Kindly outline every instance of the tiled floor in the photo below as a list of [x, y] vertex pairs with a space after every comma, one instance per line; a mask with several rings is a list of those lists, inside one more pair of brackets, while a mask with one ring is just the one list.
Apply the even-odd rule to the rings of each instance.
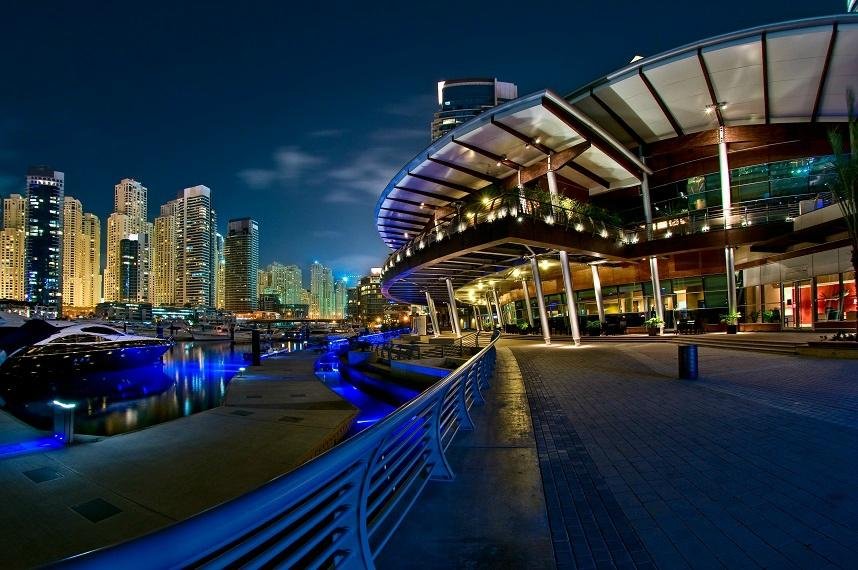
[[530, 342], [510, 344], [523, 376], [536, 435], [536, 442], [557, 566], [573, 568], [648, 567], [741, 568], [854, 568], [858, 541], [858, 365], [853, 361], [829, 361], [700, 348], [700, 381], [676, 381], [676, 346], [655, 344], [598, 345], [582, 348], [542, 347]]

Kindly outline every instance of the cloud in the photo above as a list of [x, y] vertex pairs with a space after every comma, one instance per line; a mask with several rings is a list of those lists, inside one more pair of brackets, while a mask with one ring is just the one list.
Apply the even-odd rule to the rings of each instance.
[[379, 129], [370, 133], [369, 138], [375, 141], [384, 142], [396, 142], [412, 140], [423, 140], [428, 142], [430, 137], [430, 133], [428, 128], [424, 129], [410, 128], [391, 128], [389, 129]]
[[321, 165], [326, 161], [319, 156], [305, 152], [296, 146], [287, 146], [280, 148], [273, 153], [273, 166], [269, 168], [251, 168], [240, 171], [238, 175], [249, 187], [257, 189], [268, 188], [278, 184], [293, 182], [299, 180], [307, 170]]
[[333, 190], [325, 195], [323, 198], [323, 202], [334, 203], [358, 203], [362, 201], [354, 192], [349, 192], [345, 190]]
[[[349, 161], [339, 166], [329, 170], [328, 175], [335, 184], [341, 189], [349, 189], [358, 190], [376, 197], [406, 161], [402, 151], [385, 146], [369, 147], [359, 152]], [[340, 198], [344, 197], [343, 193]]]
[[309, 132], [308, 136], [315, 138], [330, 138], [339, 137], [349, 132], [345, 129], [336, 129], [333, 128], [329, 129], [322, 129]]
[[422, 94], [399, 101], [387, 104], [383, 107], [383, 111], [389, 114], [402, 117], [431, 118], [433, 112], [437, 110], [437, 104], [436, 97], [428, 94]]

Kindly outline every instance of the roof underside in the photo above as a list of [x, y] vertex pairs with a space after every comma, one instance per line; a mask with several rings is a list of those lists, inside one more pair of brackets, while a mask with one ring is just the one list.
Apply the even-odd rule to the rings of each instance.
[[546, 90], [510, 102], [481, 115], [432, 144], [401, 170], [385, 189], [377, 204], [377, 227], [380, 235], [388, 246], [395, 249], [425, 229], [434, 216], [433, 212], [460, 200], [492, 184], [498, 184], [517, 175], [518, 171], [547, 160], [548, 156], [582, 144], [585, 149], [556, 170], [557, 175], [593, 193], [639, 184], [643, 164], [621, 144], [586, 117], [573, 109], [560, 97]]
[[636, 146], [717, 127], [719, 123], [728, 126], [796, 122], [840, 122], [848, 119], [846, 89], [858, 87], [858, 15], [845, 14], [757, 28], [711, 39], [639, 61], [568, 96], [573, 106], [590, 117], [627, 146]]

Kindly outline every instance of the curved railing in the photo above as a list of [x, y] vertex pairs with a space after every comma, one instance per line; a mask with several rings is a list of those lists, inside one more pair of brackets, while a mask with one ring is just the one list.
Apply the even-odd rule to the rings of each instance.
[[93, 568], [261, 567], [266, 566], [313, 568], [343, 567], [370, 568], [430, 479], [451, 480], [454, 476], [444, 454], [459, 430], [473, 430], [469, 409], [484, 402], [482, 392], [489, 387], [496, 359], [496, 335], [487, 346], [440, 382], [380, 422], [289, 473], [275, 479], [256, 490], [166, 528], [121, 544], [63, 560], [61, 566]]

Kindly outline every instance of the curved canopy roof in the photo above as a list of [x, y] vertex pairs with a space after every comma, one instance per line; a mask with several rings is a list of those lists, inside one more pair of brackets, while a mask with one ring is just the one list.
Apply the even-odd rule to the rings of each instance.
[[448, 206], [491, 184], [500, 184], [530, 166], [546, 162], [549, 155], [562, 156], [562, 166], [555, 165], [557, 174], [574, 184], [595, 192], [639, 184], [646, 167], [616, 139], [557, 95], [549, 91], [540, 91], [499, 106], [478, 116], [434, 142], [405, 166], [384, 189], [376, 205], [377, 231], [388, 246], [395, 249], [423, 230], [432, 219], [434, 210]]
[[723, 126], [796, 122], [827, 122], [847, 120], [846, 90], [858, 88], [858, 14], [843, 14], [758, 27], [705, 40], [637, 61], [570, 94], [568, 101], [629, 147]]

